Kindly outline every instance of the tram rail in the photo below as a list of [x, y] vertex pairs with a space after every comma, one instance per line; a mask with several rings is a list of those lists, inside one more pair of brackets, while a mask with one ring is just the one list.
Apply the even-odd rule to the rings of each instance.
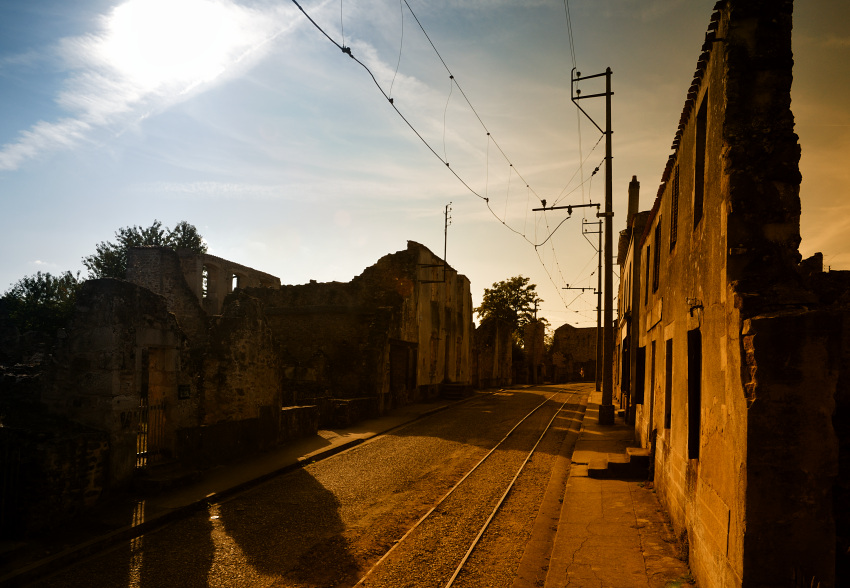
[[491, 523], [502, 508], [520, 476], [557, 418], [568, 404], [581, 393], [565, 390], [550, 395], [526, 414], [457, 482], [423, 515], [381, 557], [359, 580], [354, 587], [379, 586], [387, 585], [376, 578], [380, 571], [394, 556], [399, 548], [407, 545], [420, 527], [430, 521], [445, 502], [465, 486], [469, 479], [503, 447], [507, 441], [515, 435], [523, 424], [543, 407], [551, 404], [554, 398], [560, 394], [565, 394], [566, 396], [542, 429], [530, 450], [526, 451], [525, 457], [513, 473], [512, 477], [486, 519], [480, 526], [473, 540], [469, 543], [463, 556], [454, 566], [453, 572], [446, 582], [438, 583], [444, 588], [449, 588], [454, 585]]

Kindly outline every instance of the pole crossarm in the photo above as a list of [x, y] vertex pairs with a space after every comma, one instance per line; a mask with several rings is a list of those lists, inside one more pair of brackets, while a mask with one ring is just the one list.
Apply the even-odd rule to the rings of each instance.
[[607, 135], [612, 133], [611, 129], [603, 130], [596, 122], [578, 103], [579, 100], [600, 97], [611, 97], [613, 93], [608, 86], [605, 92], [581, 96], [581, 90], [574, 87], [580, 81], [611, 75], [610, 74], [610, 68], [605, 72], [582, 77], [580, 72], [577, 72], [575, 66], [571, 72], [571, 100], [575, 105], [585, 116], [602, 134]]
[[546, 207], [546, 200], [540, 200], [544, 207], [540, 208], [535, 208], [531, 211], [541, 211], [552, 210], [567, 209], [569, 215], [571, 215], [574, 208], [593, 207], [599, 209], [601, 205], [597, 203], [582, 204], [578, 204], [561, 206], [556, 206]]

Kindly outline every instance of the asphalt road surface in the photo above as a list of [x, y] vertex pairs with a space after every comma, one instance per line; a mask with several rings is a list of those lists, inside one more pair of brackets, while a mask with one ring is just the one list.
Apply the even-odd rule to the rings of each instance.
[[[173, 523], [79, 563], [35, 584], [40, 587], [311, 587], [394, 587], [444, 587], [538, 438], [540, 443], [453, 585], [511, 587], [521, 568], [545, 566], [546, 550], [539, 547], [555, 531], [545, 524], [535, 526], [539, 510], [558, 483], [555, 466], [571, 454], [591, 384], [510, 389], [479, 397], [400, 428], [344, 452], [272, 480], [178, 522]], [[415, 529], [411, 530], [524, 416], [540, 405], [503, 444]], [[541, 438], [541, 433], [551, 420], [550, 430]]]

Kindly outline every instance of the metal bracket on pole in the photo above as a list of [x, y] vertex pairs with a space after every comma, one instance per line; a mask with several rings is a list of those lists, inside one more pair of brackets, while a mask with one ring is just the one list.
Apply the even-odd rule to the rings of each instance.
[[[604, 259], [605, 271], [603, 335], [601, 362], [597, 360], [597, 390], [602, 390], [602, 400], [599, 410], [599, 424], [614, 425], [613, 386], [613, 319], [612, 312], [613, 302], [612, 298], [613, 282], [612, 250], [613, 244], [612, 213], [612, 154], [611, 97], [613, 93], [611, 89], [611, 69], [607, 67], [606, 72], [583, 77], [574, 67], [571, 74], [571, 100], [576, 106], [606, 138], [606, 187], [604, 212], [596, 215], [604, 219], [605, 253]], [[580, 100], [597, 97], [605, 97], [605, 130], [578, 104]], [[588, 95], [581, 95], [581, 90], [575, 87], [579, 82], [605, 76], [605, 91]], [[600, 371], [602, 376], [601, 384], [599, 380]]]

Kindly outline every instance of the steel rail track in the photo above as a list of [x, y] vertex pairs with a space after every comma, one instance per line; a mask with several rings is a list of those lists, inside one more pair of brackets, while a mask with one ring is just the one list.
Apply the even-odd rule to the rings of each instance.
[[[557, 392], [551, 395], [520, 419], [486, 455], [478, 462], [451, 488], [399, 539], [389, 549], [360, 579], [354, 587], [362, 586], [365, 582], [413, 532], [435, 512], [440, 506], [445, 501], [512, 435], [520, 425], [558, 394]], [[517, 470], [513, 478], [472, 542], [445, 587], [450, 588], [460, 573], [482, 537], [506, 499], [523, 470], [555, 420], [569, 400], [571, 396], [578, 393], [564, 390], [567, 397], [548, 422], [537, 440]]]

